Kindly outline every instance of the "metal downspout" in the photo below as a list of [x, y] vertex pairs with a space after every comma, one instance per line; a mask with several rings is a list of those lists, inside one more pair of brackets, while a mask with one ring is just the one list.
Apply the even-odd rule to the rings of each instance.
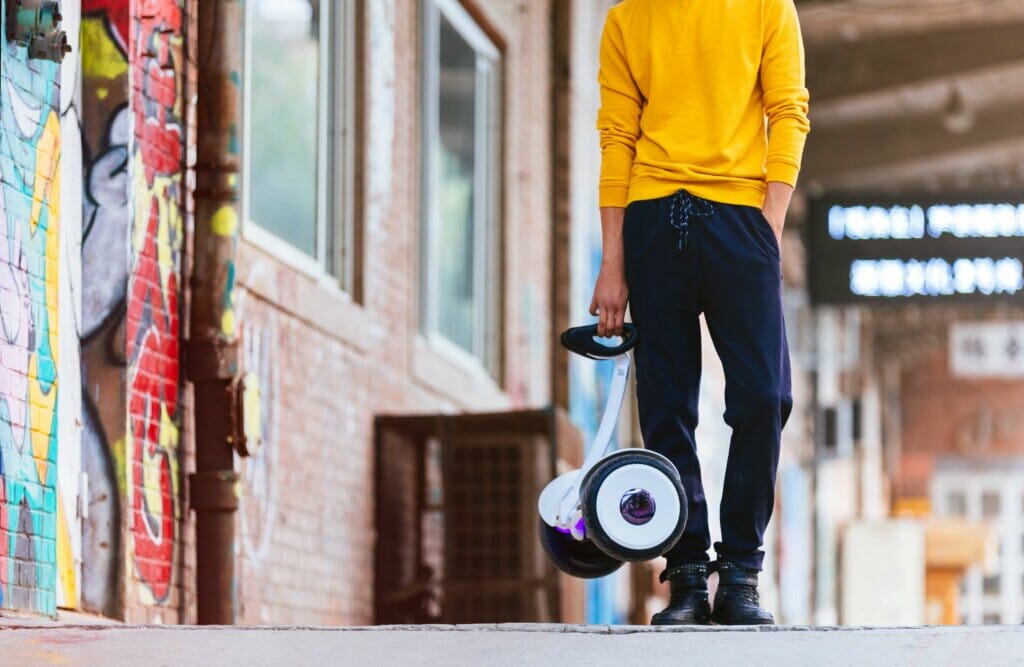
[[189, 378], [194, 384], [194, 421], [196, 444], [196, 472], [189, 476], [191, 505], [196, 514], [196, 571], [198, 624], [230, 625], [236, 623], [235, 534], [239, 476], [235, 469], [234, 434], [238, 429], [234, 398], [239, 371], [237, 336], [234, 317], [235, 259], [239, 237], [242, 103], [241, 93], [243, 5], [239, 0], [203, 0], [198, 3], [198, 65], [194, 260], [187, 363]]

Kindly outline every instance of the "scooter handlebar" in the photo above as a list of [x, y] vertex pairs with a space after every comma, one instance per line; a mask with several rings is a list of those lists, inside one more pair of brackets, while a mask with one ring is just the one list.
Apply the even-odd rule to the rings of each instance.
[[633, 323], [623, 323], [622, 343], [615, 347], [607, 346], [595, 340], [597, 333], [597, 324], [571, 328], [562, 333], [560, 340], [563, 347], [577, 354], [596, 360], [608, 359], [616, 357], [630, 350], [636, 345], [638, 337], [638, 329]]

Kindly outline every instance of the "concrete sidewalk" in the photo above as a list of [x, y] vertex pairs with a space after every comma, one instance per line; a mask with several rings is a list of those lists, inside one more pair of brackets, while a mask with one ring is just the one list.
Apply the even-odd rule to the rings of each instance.
[[943, 628], [839, 629], [796, 627], [758, 628], [672, 628], [538, 625], [416, 626], [369, 628], [232, 628], [26, 625], [0, 628], [0, 663], [13, 666], [44, 665], [92, 666], [183, 665], [372, 665], [424, 667], [542, 665], [577, 667], [586, 665], [643, 666], [731, 665], [840, 666], [913, 666], [982, 665], [989, 667], [1024, 664], [1024, 628], [992, 626]]

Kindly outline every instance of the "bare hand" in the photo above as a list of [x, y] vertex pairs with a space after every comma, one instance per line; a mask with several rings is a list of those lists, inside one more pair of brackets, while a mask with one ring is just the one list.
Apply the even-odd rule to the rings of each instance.
[[781, 214], [766, 209], [762, 209], [762, 215], [769, 224], [776, 238], [779, 248], [781, 248], [782, 242], [782, 237], [785, 221], [785, 214], [784, 210]]
[[786, 215], [793, 195], [793, 188], [789, 184], [778, 182], [768, 182], [765, 197], [761, 210], [762, 214], [769, 224], [775, 234], [780, 250]]
[[624, 272], [624, 268], [621, 262], [602, 263], [596, 283], [592, 300], [589, 310], [590, 314], [599, 317], [598, 326], [598, 335], [602, 337], [621, 336], [628, 297], [628, 289]]

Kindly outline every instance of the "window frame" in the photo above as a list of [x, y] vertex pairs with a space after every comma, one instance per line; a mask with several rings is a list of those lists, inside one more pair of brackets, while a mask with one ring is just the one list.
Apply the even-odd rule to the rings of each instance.
[[[468, 370], [500, 382], [503, 374], [501, 350], [503, 309], [501, 288], [504, 278], [504, 259], [501, 252], [504, 232], [504, 175], [502, 167], [505, 124], [504, 108], [505, 90], [504, 51], [500, 42], [461, 0], [421, 0], [420, 47], [421, 99], [419, 161], [421, 176], [419, 330], [431, 347]], [[441, 177], [432, 156], [436, 154], [440, 131], [440, 34], [443, 17], [476, 53], [475, 140], [473, 197], [474, 289], [482, 285], [481, 307], [474, 309], [473, 350], [467, 350], [443, 334], [439, 326], [439, 272], [432, 269], [432, 258], [441, 256], [437, 229], [440, 224], [437, 196]]]
[[[356, 297], [361, 257], [358, 245], [356, 188], [358, 130], [355, 98], [358, 94], [358, 36], [357, 27], [361, 17], [360, 2], [320, 2], [320, 13], [317, 122], [317, 179], [316, 254], [308, 254], [264, 227], [253, 217], [250, 196], [253, 181], [251, 144], [253, 129], [251, 121], [252, 90], [249, 77], [244, 77], [242, 86], [243, 130], [241, 175], [242, 185], [242, 238], [270, 254], [288, 266], [350, 297]], [[251, 71], [254, 43], [251, 27], [256, 3], [247, 3], [244, 9], [243, 66], [245, 72]]]

